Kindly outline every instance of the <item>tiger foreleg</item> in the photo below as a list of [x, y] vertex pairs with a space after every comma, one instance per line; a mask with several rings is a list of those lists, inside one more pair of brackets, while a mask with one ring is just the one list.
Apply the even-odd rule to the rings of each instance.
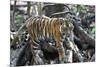
[[56, 46], [58, 51], [59, 57], [59, 63], [64, 63], [65, 53], [65, 51], [63, 45], [59, 45], [61, 46]]

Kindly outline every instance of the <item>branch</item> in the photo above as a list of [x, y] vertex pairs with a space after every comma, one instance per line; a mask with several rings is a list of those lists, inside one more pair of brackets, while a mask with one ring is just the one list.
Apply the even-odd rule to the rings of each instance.
[[70, 11], [65, 11], [63, 12], [58, 12], [53, 14], [52, 13], [50, 17], [56, 17], [62, 15], [70, 14], [73, 15], [74, 13]]
[[91, 59], [90, 62], [94, 62], [95, 60], [95, 54], [94, 54]]
[[73, 19], [74, 31], [75, 35], [79, 37], [81, 41], [82, 39], [84, 42], [85, 43], [93, 47], [95, 47], [95, 40], [90, 36], [89, 35], [86, 31], [84, 31], [82, 27], [78, 25], [78, 23], [74, 20]]

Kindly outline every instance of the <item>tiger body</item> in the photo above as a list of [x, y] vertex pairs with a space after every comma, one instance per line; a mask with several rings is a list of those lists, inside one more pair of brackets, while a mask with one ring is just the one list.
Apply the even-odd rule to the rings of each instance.
[[[36, 41], [34, 40], [40, 40], [40, 39], [44, 40], [49, 38], [50, 39], [54, 39], [55, 43], [55, 46], [58, 50], [59, 56], [59, 60], [63, 60], [64, 58], [65, 53], [63, 48], [63, 44], [62, 46], [61, 41], [62, 37], [61, 36], [63, 31], [66, 35], [66, 32], [69, 32], [67, 31], [69, 27], [69, 25], [70, 23], [65, 21], [67, 20], [64, 18], [54, 18], [40, 17], [31, 17], [31, 19], [30, 17], [28, 21], [27, 19], [27, 24], [26, 25], [28, 32], [29, 33], [33, 43]], [[35, 45], [33, 44], [32, 44], [33, 46]]]

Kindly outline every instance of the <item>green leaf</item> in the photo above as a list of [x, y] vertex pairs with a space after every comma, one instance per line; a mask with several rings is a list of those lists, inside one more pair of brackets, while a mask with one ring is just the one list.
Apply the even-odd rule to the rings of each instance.
[[94, 26], [91, 31], [91, 33], [95, 33], [96, 30]]

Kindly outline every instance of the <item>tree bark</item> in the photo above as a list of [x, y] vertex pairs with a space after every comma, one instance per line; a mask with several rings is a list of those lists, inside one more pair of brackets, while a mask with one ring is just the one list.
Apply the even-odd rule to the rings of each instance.
[[30, 12], [31, 6], [31, 2], [27, 2], [27, 13], [30, 18]]
[[17, 30], [15, 23], [15, 15], [16, 5], [16, 1], [14, 1], [13, 11], [11, 24], [14, 31], [18, 31]]
[[73, 23], [74, 27], [74, 34], [80, 38], [81, 41], [82, 39], [82, 41], [90, 46], [94, 47], [95, 49], [95, 39], [94, 39], [90, 36], [89, 35], [86, 31], [84, 31], [82, 27], [78, 25], [78, 24], [74, 19]]

